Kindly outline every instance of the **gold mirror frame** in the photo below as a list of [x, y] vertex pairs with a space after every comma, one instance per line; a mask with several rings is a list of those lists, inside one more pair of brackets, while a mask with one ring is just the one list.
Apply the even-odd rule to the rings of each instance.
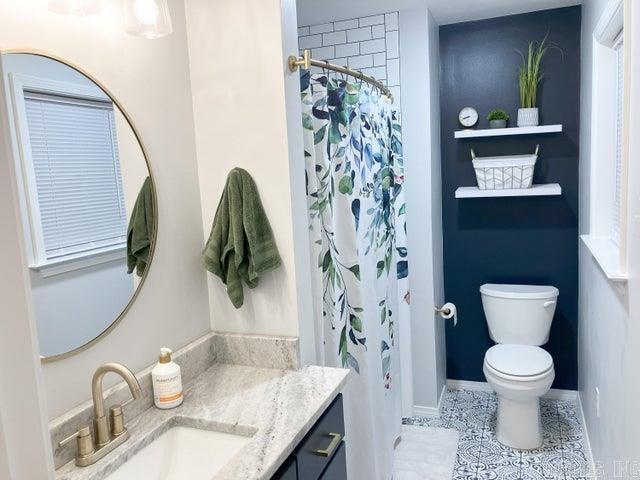
[[148, 154], [140, 135], [127, 111], [107, 87], [94, 76], [82, 68], [56, 55], [33, 49], [17, 48], [0, 49], [0, 57], [5, 54], [25, 54], [39, 56], [62, 63], [91, 80], [106, 94], [123, 115], [128, 125], [131, 129], [142, 152], [151, 181], [153, 206], [155, 212], [153, 225], [155, 234], [152, 240], [150, 248], [150, 259], [137, 287], [129, 301], [122, 311], [110, 325], [91, 340], [86, 343], [67, 352], [49, 356], [39, 356], [43, 364], [65, 359], [84, 351], [100, 341], [115, 329], [126, 315], [137, 298], [144, 285], [153, 261], [158, 231], [158, 207], [156, 186]]

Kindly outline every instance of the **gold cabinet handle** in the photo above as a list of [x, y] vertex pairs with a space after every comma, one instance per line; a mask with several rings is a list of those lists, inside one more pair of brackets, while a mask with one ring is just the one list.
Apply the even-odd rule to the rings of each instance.
[[327, 457], [331, 456], [340, 443], [342, 439], [341, 434], [337, 433], [328, 433], [327, 436], [331, 438], [331, 441], [326, 449], [319, 449], [313, 450], [313, 453], [318, 456]]

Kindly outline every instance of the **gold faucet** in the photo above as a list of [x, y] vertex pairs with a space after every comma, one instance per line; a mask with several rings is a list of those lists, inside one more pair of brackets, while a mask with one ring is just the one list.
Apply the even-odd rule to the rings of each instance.
[[[84, 427], [60, 442], [58, 446], [63, 446], [75, 438], [77, 445], [76, 466], [87, 466], [93, 464], [127, 440], [129, 433], [125, 426], [121, 407], [141, 397], [141, 390], [138, 381], [133, 373], [124, 365], [117, 363], [107, 363], [100, 366], [93, 375], [92, 384], [92, 392], [94, 411], [94, 434], [93, 438], [89, 427]], [[103, 377], [110, 372], [117, 373], [125, 380], [132, 394], [132, 399], [121, 405], [112, 406], [109, 410], [109, 420], [104, 411], [104, 400], [102, 386]]]

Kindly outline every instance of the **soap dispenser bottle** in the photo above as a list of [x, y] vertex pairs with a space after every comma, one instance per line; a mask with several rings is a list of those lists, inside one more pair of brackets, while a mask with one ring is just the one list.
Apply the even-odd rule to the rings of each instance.
[[151, 374], [155, 406], [160, 409], [169, 409], [174, 408], [182, 404], [183, 400], [181, 373], [180, 366], [173, 362], [171, 357], [172, 351], [168, 348], [163, 347], [160, 351], [159, 362], [152, 370]]

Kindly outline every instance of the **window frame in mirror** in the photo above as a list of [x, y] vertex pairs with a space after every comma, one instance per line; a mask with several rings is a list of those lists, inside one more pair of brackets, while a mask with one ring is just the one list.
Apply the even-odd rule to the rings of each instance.
[[72, 69], [92, 81], [96, 86], [100, 88], [122, 115], [134, 135], [143, 157], [149, 174], [154, 212], [153, 225], [154, 234], [151, 243], [147, 265], [133, 294], [121, 312], [108, 326], [92, 339], [85, 343], [66, 352], [48, 356], [40, 356], [41, 363], [45, 364], [68, 358], [88, 349], [104, 338], [117, 327], [129, 311], [136, 300], [146, 281], [154, 256], [158, 233], [158, 204], [156, 184], [149, 158], [148, 153], [138, 130], [135, 126], [131, 117], [120, 102], [106, 86], [94, 76], [79, 66], [57, 55], [35, 49], [23, 48], [0, 48], [0, 62], [2, 56], [8, 54], [20, 54], [37, 56], [58, 62]]

